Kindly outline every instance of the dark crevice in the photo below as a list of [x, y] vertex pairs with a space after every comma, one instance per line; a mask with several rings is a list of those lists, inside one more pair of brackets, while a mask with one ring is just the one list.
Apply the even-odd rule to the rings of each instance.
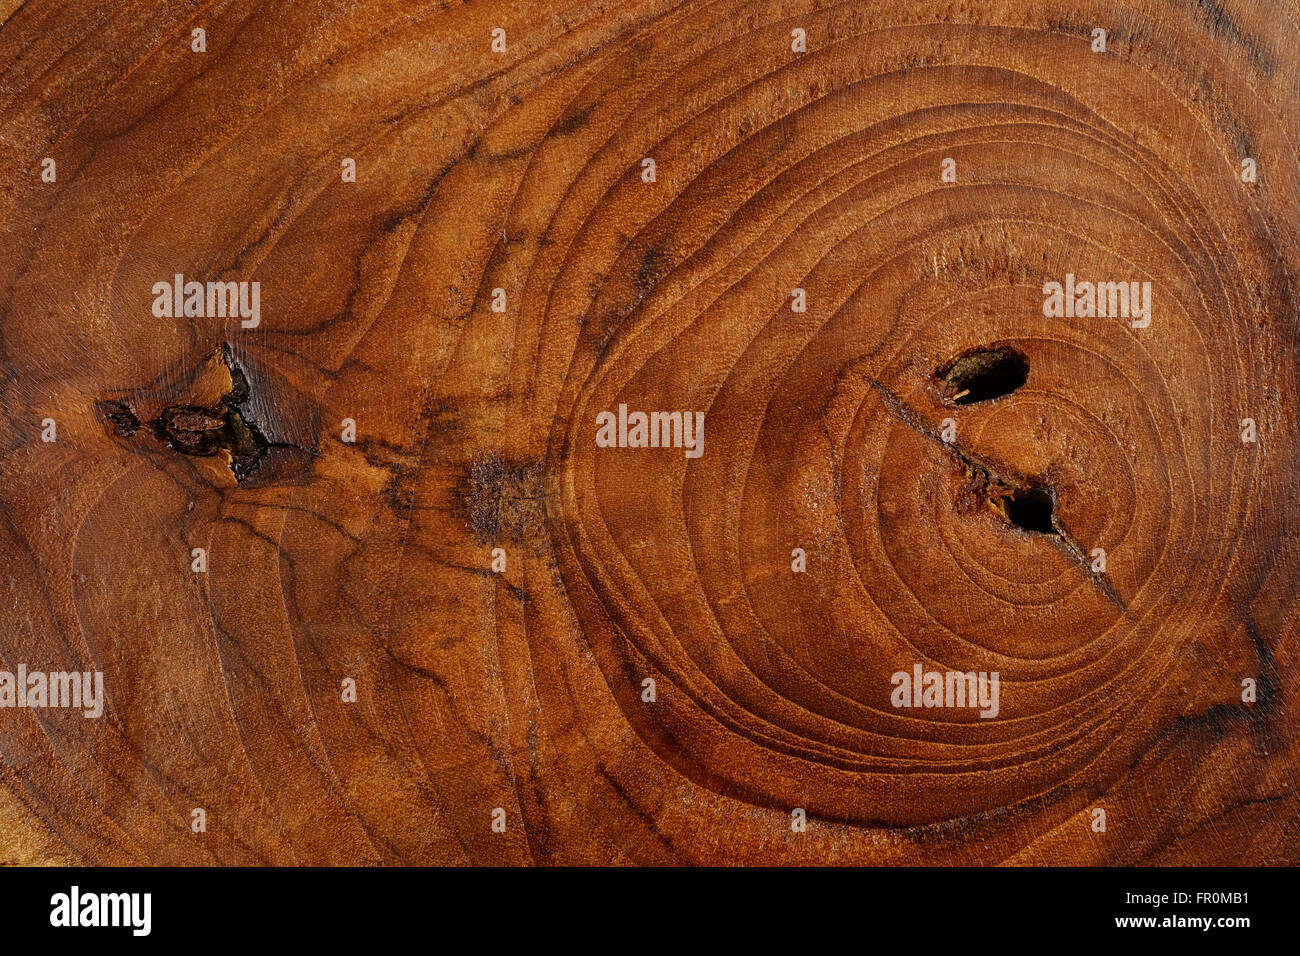
[[155, 437], [180, 453], [197, 457], [209, 457], [224, 449], [230, 454], [232, 471], [239, 481], [251, 474], [268, 444], [253, 424], [245, 421], [237, 407], [225, 404], [212, 409], [183, 405], [171, 406], [163, 410], [160, 418], [149, 423]]
[[1015, 349], [1002, 345], [971, 350], [939, 368], [935, 374], [943, 383], [943, 400], [956, 405], [966, 405], [993, 400], [1011, 394], [1026, 383], [1029, 372], [1028, 358]]
[[234, 361], [230, 345], [222, 344], [222, 357], [231, 378], [231, 389], [214, 408], [184, 403], [165, 406], [158, 417], [143, 423], [123, 400], [106, 400], [96, 403], [98, 411], [120, 437], [133, 437], [142, 427], [158, 441], [176, 452], [193, 457], [211, 457], [223, 450], [229, 453], [231, 470], [237, 480], [242, 482], [254, 472], [269, 447], [281, 447], [268, 441], [254, 420], [247, 418], [242, 406], [247, 402], [250, 392], [246, 376]]
[[1028, 532], [1047, 535], [1058, 535], [1059, 532], [1054, 523], [1053, 515], [1055, 504], [1054, 496], [1048, 489], [1036, 486], [1030, 486], [1011, 491], [998, 499], [997, 503], [1006, 520], [1014, 526]]
[[132, 437], [140, 426], [139, 420], [124, 402], [113, 400], [105, 400], [97, 403], [97, 407], [102, 416], [113, 426], [116, 433], [123, 437]]

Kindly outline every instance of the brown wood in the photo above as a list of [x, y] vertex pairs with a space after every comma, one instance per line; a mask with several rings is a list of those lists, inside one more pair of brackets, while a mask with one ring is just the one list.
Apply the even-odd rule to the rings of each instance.
[[[128, 3], [30, 1], [0, 10], [0, 286], [0, 540], [6, 592], [0, 670], [103, 672], [107, 710], [0, 708], [0, 863], [1300, 863], [1295, 583], [1300, 564], [1296, 429], [1300, 242], [1300, 11], [1293, 2], [701, 3]], [[597, 415], [626, 410], [706, 412], [703, 449], [597, 447]], [[999, 673], [999, 710], [895, 707], [893, 674], [928, 670]], [[1152, 318], [1044, 316], [1044, 283], [1150, 281]], [[260, 325], [225, 316], [155, 316], [155, 282], [259, 282]]]

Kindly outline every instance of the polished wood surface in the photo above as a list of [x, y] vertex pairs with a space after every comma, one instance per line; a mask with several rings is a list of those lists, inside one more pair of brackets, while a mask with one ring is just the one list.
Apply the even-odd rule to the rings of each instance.
[[[0, 552], [5, 590], [0, 670], [103, 672], [105, 710], [0, 708], [0, 862], [117, 864], [1300, 863], [1297, 730], [1297, 352], [1300, 347], [1300, 10], [1294, 2], [871, 2], [79, 3], [30, 1], [0, 10]], [[895, 674], [998, 674], [998, 708], [897, 706]], [[704, 414], [698, 449], [598, 443], [600, 414]], [[1047, 315], [1046, 284], [1085, 283], [1150, 284], [1150, 314]], [[180, 274], [189, 283], [259, 283], [257, 323], [160, 294]]]

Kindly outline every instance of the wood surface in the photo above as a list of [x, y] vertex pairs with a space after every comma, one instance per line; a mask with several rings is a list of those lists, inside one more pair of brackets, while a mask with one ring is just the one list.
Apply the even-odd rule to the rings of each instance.
[[[0, 670], [102, 671], [106, 712], [0, 708], [0, 862], [128, 864], [1271, 864], [1300, 862], [1297, 621], [1300, 196], [1300, 7], [1292, 0], [881, 2], [132, 2], [27, 0], [0, 9], [0, 554], [4, 602]], [[706, 412], [703, 453], [597, 446], [596, 415], [627, 409]], [[1000, 674], [1000, 712], [893, 706], [891, 675], [914, 668]], [[1044, 283], [1083, 279], [1152, 283], [1151, 320], [1044, 316]], [[260, 284], [260, 325], [220, 316], [155, 316], [153, 285], [174, 277]]]

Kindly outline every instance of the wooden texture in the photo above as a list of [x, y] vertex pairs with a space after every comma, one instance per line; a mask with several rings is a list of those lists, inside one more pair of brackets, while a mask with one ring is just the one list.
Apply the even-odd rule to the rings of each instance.
[[[5, 609], [0, 667], [104, 672], [106, 713], [0, 709], [0, 863], [1300, 863], [1295, 585], [1300, 565], [1296, 427], [1300, 249], [1300, 10], [1292, 0], [885, 2], [226, 2], [26, 2], [0, 27], [0, 531]], [[893, 707], [891, 675], [914, 668], [1000, 673], [1000, 713]], [[596, 447], [596, 415], [618, 409], [706, 411], [703, 451]], [[1152, 322], [1044, 316], [1042, 288], [1065, 278], [1152, 282]], [[260, 282], [260, 326], [213, 316], [156, 317], [152, 285], [178, 274], [201, 281]], [[994, 400], [956, 397], [997, 363], [989, 349], [1023, 357], [1028, 379]]]

